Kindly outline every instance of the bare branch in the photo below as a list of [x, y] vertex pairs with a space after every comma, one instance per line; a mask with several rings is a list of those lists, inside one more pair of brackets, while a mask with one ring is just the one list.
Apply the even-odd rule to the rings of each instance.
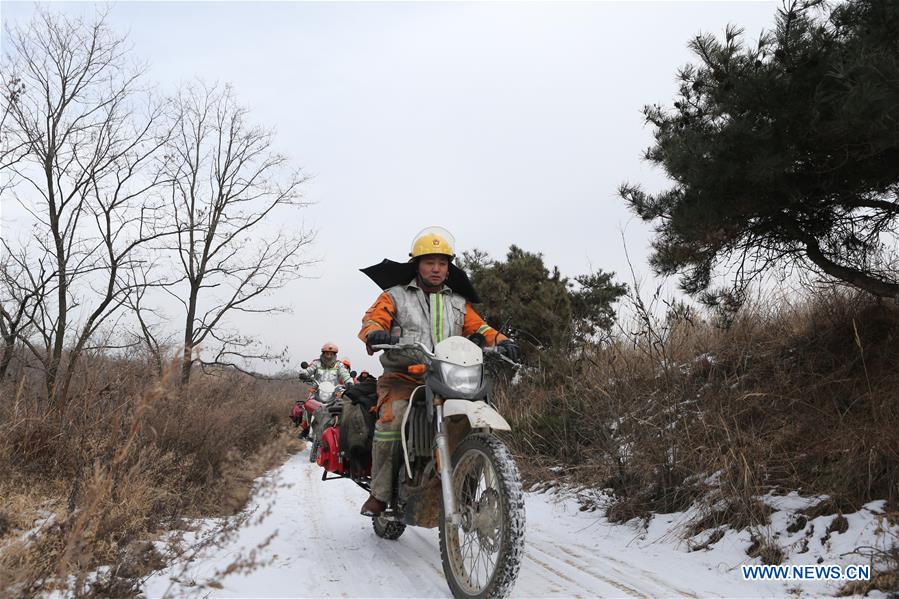
[[[168, 201], [174, 210], [178, 228], [174, 249], [183, 272], [185, 305], [184, 350], [182, 361], [182, 383], [188, 382], [194, 359], [194, 347], [211, 340], [216, 341], [220, 357], [226, 355], [229, 347], [242, 344], [241, 338], [216, 334], [233, 312], [271, 313], [282, 309], [257, 303], [264, 297], [300, 275], [309, 261], [302, 259], [302, 252], [314, 236], [304, 231], [285, 233], [272, 230], [270, 223], [276, 214], [285, 214], [283, 209], [305, 207], [299, 190], [306, 179], [300, 171], [290, 171], [286, 158], [273, 152], [273, 132], [250, 124], [248, 110], [237, 103], [229, 87], [197, 85], [184, 88], [174, 102], [178, 112], [178, 121], [166, 153], [174, 158], [168, 165]], [[240, 359], [271, 359], [268, 354], [243, 354]]]

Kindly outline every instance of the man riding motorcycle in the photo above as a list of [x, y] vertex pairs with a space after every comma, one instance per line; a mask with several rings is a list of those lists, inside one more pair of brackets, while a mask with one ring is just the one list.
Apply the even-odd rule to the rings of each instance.
[[[365, 344], [369, 355], [374, 354], [373, 346], [388, 344], [421, 342], [432, 350], [437, 343], [451, 336], [481, 334], [489, 345], [502, 346], [510, 358], [516, 361], [520, 353], [515, 343], [488, 325], [475, 311], [467, 299], [446, 285], [449, 264], [455, 257], [453, 236], [443, 227], [429, 227], [418, 234], [413, 241], [410, 257], [416, 268], [416, 276], [407, 283], [391, 287], [382, 293], [364, 315], [359, 337]], [[371, 495], [361, 508], [362, 515], [376, 517], [383, 512], [392, 499], [393, 481], [400, 458], [399, 450], [402, 420], [413, 390], [424, 382], [422, 378], [408, 373], [407, 367], [414, 363], [402, 352], [387, 350], [379, 357], [385, 371], [377, 382], [378, 418], [375, 427], [372, 455]]]
[[[313, 360], [312, 365], [302, 361], [298, 377], [302, 380], [320, 383], [328, 381], [337, 385], [343, 385], [352, 384], [352, 378], [346, 366], [337, 360], [338, 347], [334, 343], [328, 342], [322, 346], [319, 359]], [[303, 430], [300, 435], [303, 439], [308, 437], [309, 427], [308, 416], [304, 411], [303, 416]]]

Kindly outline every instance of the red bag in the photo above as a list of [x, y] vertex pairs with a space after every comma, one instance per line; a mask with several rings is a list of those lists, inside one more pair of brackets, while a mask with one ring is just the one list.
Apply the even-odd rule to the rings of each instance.
[[302, 409], [299, 403], [295, 403], [292, 408], [290, 414], [290, 419], [295, 423], [293, 424], [298, 425], [300, 420], [302, 417]]
[[333, 473], [340, 474], [344, 474], [344, 466], [340, 456], [340, 436], [339, 427], [333, 427], [326, 428], [322, 435], [321, 445], [317, 461], [318, 465]]

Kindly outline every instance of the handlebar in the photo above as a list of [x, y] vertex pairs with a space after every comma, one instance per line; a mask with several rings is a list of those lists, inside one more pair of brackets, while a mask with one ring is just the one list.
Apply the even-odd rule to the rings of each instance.
[[[414, 350], [419, 351], [430, 359], [436, 358], [436, 355], [421, 342], [411, 344], [381, 344], [370, 346], [374, 350]], [[507, 357], [504, 349], [497, 346], [481, 348], [485, 356], [495, 356], [514, 367], [518, 368], [522, 365]]]
[[379, 344], [371, 346], [372, 349], [377, 350], [416, 350], [420, 351], [430, 358], [434, 358], [435, 354], [430, 350], [422, 342], [418, 342], [413, 344]]
[[[304, 379], [301, 376], [301, 379], [314, 389], [318, 389], [320, 385], [319, 381], [312, 378]], [[350, 386], [349, 382], [346, 384], [341, 384], [335, 385], [334, 394], [345, 391], [348, 386]]]

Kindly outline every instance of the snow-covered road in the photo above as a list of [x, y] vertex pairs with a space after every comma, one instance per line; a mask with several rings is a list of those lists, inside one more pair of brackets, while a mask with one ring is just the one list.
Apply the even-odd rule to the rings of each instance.
[[[156, 574], [145, 583], [144, 591], [149, 597], [198, 595], [219, 597], [450, 597], [440, 562], [437, 530], [409, 528], [398, 541], [381, 540], [372, 533], [370, 521], [357, 513], [367, 494], [347, 480], [320, 481], [321, 470], [309, 461], [305, 450], [268, 475], [277, 484], [256, 495], [249, 508], [269, 512], [268, 516], [239, 530], [237, 535], [189, 563]], [[743, 581], [738, 565], [749, 562], [744, 551], [748, 541], [739, 534], [727, 534], [711, 552], [688, 552], [671, 531], [677, 521], [656, 516], [648, 530], [608, 524], [598, 512], [581, 512], [576, 501], [538, 493], [526, 494], [527, 526], [525, 555], [513, 597], [636, 597], [783, 596], [788, 593], [782, 583]], [[273, 534], [274, 538], [256, 556], [266, 562], [249, 572], [219, 573]], [[812, 595], [829, 592], [822, 582], [802, 587]]]

